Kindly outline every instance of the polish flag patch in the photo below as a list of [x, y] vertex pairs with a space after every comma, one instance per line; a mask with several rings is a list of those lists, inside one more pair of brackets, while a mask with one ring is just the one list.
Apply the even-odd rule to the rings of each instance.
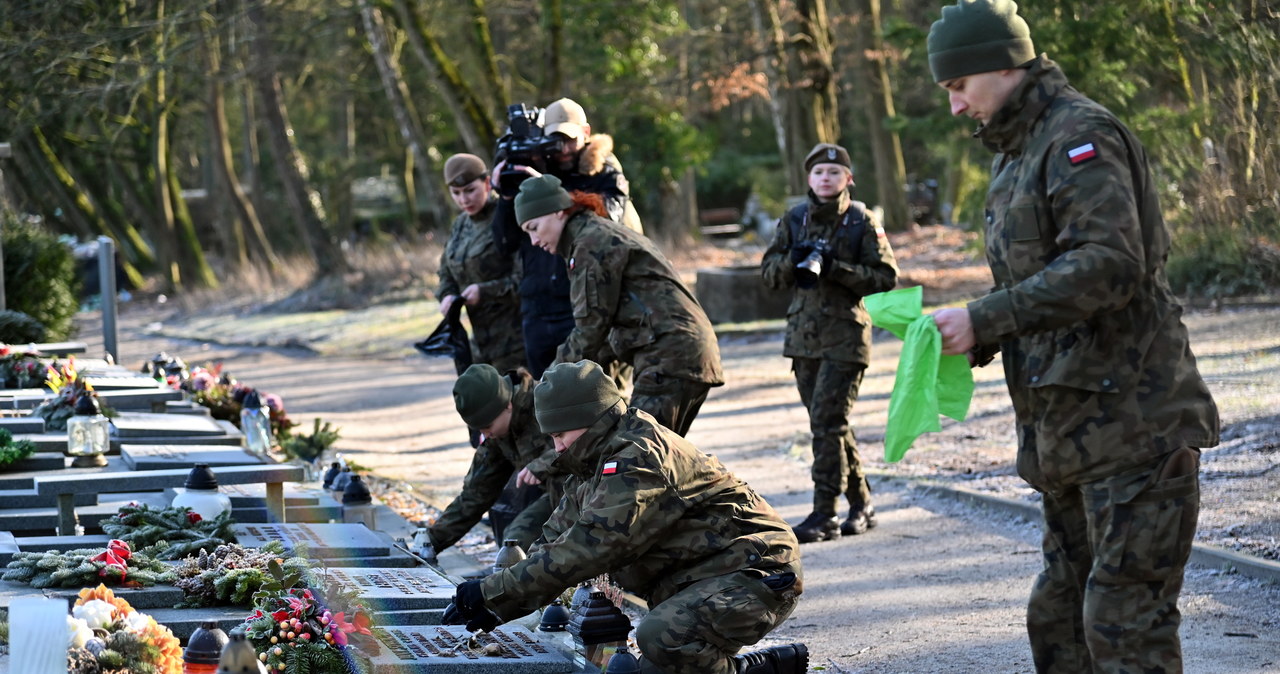
[[1072, 165], [1076, 165], [1093, 158], [1097, 156], [1097, 151], [1092, 143], [1087, 143], [1068, 151], [1068, 156]]
[[570, 271], [574, 270], [576, 263], [576, 258], [571, 257], [568, 264], [568, 268]]
[[604, 464], [602, 468], [601, 475], [612, 475], [617, 473], [618, 469], [618, 462], [614, 461], [611, 461]]

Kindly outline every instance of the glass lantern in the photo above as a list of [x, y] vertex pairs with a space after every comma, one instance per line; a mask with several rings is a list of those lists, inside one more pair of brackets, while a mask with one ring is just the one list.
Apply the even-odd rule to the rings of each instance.
[[256, 391], [250, 391], [245, 396], [242, 403], [240, 428], [245, 437], [246, 446], [249, 453], [260, 458], [266, 458], [273, 444], [269, 407]]
[[67, 420], [67, 436], [68, 440], [65, 454], [73, 459], [71, 467], [94, 467], [108, 465], [105, 456], [110, 447], [110, 422], [101, 412], [97, 399], [93, 395], [86, 392], [78, 397], [74, 407], [74, 415]]
[[203, 519], [214, 519], [223, 513], [233, 510], [229, 496], [219, 492], [216, 476], [207, 464], [197, 462], [190, 472], [184, 484], [183, 490], [176, 495], [171, 504], [175, 508], [188, 508]]
[[350, 479], [343, 492], [342, 497], [343, 523], [363, 523], [369, 530], [376, 530], [375, 509], [370, 491], [359, 474], [351, 473]]

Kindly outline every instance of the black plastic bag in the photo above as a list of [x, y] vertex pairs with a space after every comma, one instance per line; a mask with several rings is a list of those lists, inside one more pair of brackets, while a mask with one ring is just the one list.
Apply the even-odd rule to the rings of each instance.
[[460, 314], [465, 301], [459, 296], [445, 317], [427, 338], [414, 344], [415, 348], [424, 355], [432, 357], [453, 357], [457, 374], [463, 373], [473, 362], [473, 358], [468, 335], [460, 320]]

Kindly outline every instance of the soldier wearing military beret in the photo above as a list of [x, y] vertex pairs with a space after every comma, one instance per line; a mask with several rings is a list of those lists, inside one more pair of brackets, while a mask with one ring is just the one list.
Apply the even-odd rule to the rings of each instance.
[[[797, 388], [808, 413], [812, 435], [813, 512], [794, 529], [802, 544], [863, 533], [875, 524], [875, 513], [849, 417], [870, 357], [871, 322], [862, 297], [894, 288], [898, 271], [885, 231], [864, 203], [852, 199], [852, 165], [845, 147], [819, 142], [803, 161], [810, 188], [807, 202], [790, 210], [779, 222], [773, 239], [762, 259], [762, 273], [765, 284], [774, 289], [790, 289], [792, 298], [788, 312], [783, 354], [791, 359]], [[843, 523], [836, 518], [841, 495], [847, 500], [849, 511]]]
[[963, 0], [945, 8], [928, 35], [929, 60], [935, 81], [948, 92], [952, 112], [978, 121], [977, 138], [996, 152], [986, 204], [986, 253], [997, 287], [964, 307], [934, 313], [946, 354], [966, 353], [980, 365], [1000, 352], [1017, 422], [1019, 474], [1043, 495], [1045, 565], [1031, 592], [1027, 623], [1036, 669], [1041, 672], [1182, 672], [1177, 601], [1194, 536], [1199, 503], [1198, 450], [1218, 443], [1219, 422], [1214, 402], [1197, 369], [1179, 306], [1166, 281], [1164, 266], [1170, 244], [1145, 151], [1136, 137], [1110, 112], [1072, 88], [1057, 64], [1034, 50], [1028, 26], [1011, 0]]
[[628, 408], [612, 379], [593, 361], [553, 365], [534, 389], [536, 416], [541, 430], [551, 436], [559, 456], [555, 465], [571, 474], [565, 484], [566, 495], [543, 529], [543, 537], [526, 559], [481, 581], [462, 582], [444, 620], [486, 630], [539, 609], [573, 585], [607, 572], [614, 582], [647, 602], [651, 608], [635, 630], [643, 671], [673, 674], [804, 674], [809, 654], [804, 644], [789, 644], [734, 656], [742, 648], [756, 643], [790, 616], [802, 591], [799, 546], [790, 528], [759, 494], [727, 470], [718, 459], [704, 453], [641, 410]]

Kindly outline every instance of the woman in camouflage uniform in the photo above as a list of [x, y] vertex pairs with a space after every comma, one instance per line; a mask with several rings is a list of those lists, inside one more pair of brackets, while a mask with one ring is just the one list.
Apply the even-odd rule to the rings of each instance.
[[684, 436], [711, 388], [724, 384], [717, 339], [705, 312], [663, 254], [647, 237], [605, 218], [600, 195], [564, 191], [557, 176], [545, 175], [524, 180], [515, 201], [516, 217], [534, 244], [567, 260], [575, 326], [557, 352], [556, 364], [586, 359], [605, 364], [615, 359], [634, 367], [631, 405], [652, 414], [660, 423]]
[[444, 175], [451, 196], [462, 212], [453, 222], [439, 265], [439, 285], [436, 292], [442, 314], [447, 315], [452, 305], [459, 300], [465, 302], [472, 329], [475, 362], [489, 363], [500, 371], [512, 370], [524, 364], [525, 356], [521, 327], [519, 298], [516, 291], [519, 283], [519, 271], [510, 255], [500, 252], [495, 244], [490, 226], [497, 200], [489, 185], [485, 164], [480, 158], [469, 154], [456, 154], [446, 161]]
[[[791, 289], [792, 299], [788, 313], [783, 355], [792, 359], [792, 367], [802, 402], [808, 411], [813, 439], [813, 511], [794, 531], [803, 544], [863, 533], [875, 525], [874, 510], [849, 417], [871, 354], [871, 321], [862, 301], [864, 296], [893, 289], [897, 278], [896, 261], [882, 227], [862, 202], [851, 199], [853, 181], [849, 156], [845, 148], [820, 142], [804, 161], [810, 187], [808, 202], [791, 209], [779, 223], [773, 241], [763, 257], [762, 271], [765, 284], [774, 289]], [[837, 520], [838, 500], [843, 493], [850, 507], [849, 515], [842, 523]]]

